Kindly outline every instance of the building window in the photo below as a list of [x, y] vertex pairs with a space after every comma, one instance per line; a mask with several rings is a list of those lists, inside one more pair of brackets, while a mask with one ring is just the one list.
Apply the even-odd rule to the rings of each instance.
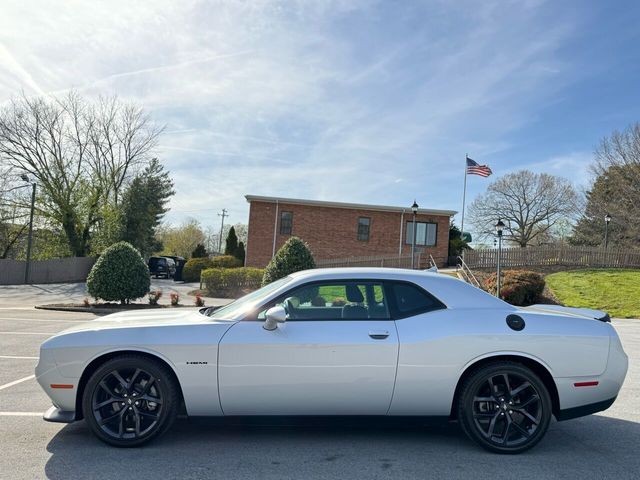
[[291, 235], [292, 231], [292, 224], [293, 212], [283, 211], [280, 216], [280, 234]]
[[[417, 246], [436, 246], [437, 230], [437, 223], [416, 222], [416, 237], [415, 241]], [[407, 221], [406, 228], [406, 243], [410, 245], [413, 244], [413, 221]]]
[[368, 241], [370, 233], [370, 217], [359, 217], [358, 222], [357, 239], [360, 241]]

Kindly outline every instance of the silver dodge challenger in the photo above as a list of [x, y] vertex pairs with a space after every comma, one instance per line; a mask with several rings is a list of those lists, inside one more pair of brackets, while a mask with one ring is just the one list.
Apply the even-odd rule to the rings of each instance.
[[552, 418], [567, 420], [607, 409], [615, 401], [627, 371], [628, 359], [606, 312], [547, 305], [516, 308], [462, 281], [446, 275], [398, 269], [350, 268], [308, 270], [280, 279], [221, 308], [151, 310], [113, 314], [61, 332], [42, 344], [35, 376], [54, 404], [44, 415], [46, 421], [73, 422], [84, 418], [92, 431], [104, 442], [121, 448], [142, 445], [167, 431], [179, 413], [197, 417], [225, 417], [237, 421], [279, 416], [329, 419], [344, 416], [364, 418], [407, 419], [418, 425], [435, 418], [457, 421], [465, 433], [482, 447], [500, 453], [519, 453], [532, 447], [544, 437]]

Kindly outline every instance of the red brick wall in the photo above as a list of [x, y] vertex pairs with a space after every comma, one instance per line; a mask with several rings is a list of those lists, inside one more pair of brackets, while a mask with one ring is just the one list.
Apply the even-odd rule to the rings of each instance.
[[[293, 213], [292, 235], [298, 236], [308, 243], [316, 260], [357, 256], [381, 255], [396, 256], [399, 252], [401, 212], [388, 212], [278, 203], [278, 216], [285, 210]], [[276, 203], [252, 201], [250, 205], [246, 265], [254, 267], [264, 267], [272, 257], [274, 228], [276, 209]], [[449, 216], [419, 214], [415, 220], [419, 222], [432, 222], [438, 224], [436, 246], [424, 248], [425, 255], [431, 254], [439, 265], [444, 265], [447, 259], [449, 226]], [[358, 217], [367, 217], [371, 218], [369, 241], [359, 241], [357, 237]], [[406, 231], [406, 222], [412, 220], [412, 214], [409, 209], [404, 215], [402, 255], [410, 255], [411, 245], [405, 243]], [[278, 217], [276, 230], [276, 252], [291, 235], [280, 235], [280, 222]]]

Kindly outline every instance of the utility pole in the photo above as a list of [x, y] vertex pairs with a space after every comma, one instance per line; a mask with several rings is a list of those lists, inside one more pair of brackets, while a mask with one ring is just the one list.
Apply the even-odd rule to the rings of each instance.
[[[30, 277], [31, 257], [33, 234], [33, 223], [35, 206], [36, 192], [37, 185], [35, 181], [31, 183], [32, 189], [29, 228], [27, 250], [26, 254], [25, 275], [25, 284], [29, 284]], [[29, 183], [30, 181], [28, 175], [22, 174], [20, 177], [24, 182]]]
[[219, 239], [218, 249], [218, 253], [222, 253], [221, 249], [224, 224], [225, 218], [228, 217], [227, 210], [223, 208], [221, 213], [218, 213], [218, 216], [221, 217], [221, 225]]

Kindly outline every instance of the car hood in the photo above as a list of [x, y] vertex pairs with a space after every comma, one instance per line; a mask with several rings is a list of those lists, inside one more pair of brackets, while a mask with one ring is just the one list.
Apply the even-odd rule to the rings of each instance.
[[57, 335], [63, 335], [71, 333], [95, 331], [113, 329], [148, 327], [177, 326], [202, 324], [223, 323], [227, 324], [231, 322], [224, 320], [213, 320], [201, 314], [196, 309], [176, 308], [159, 308], [157, 309], [148, 309], [140, 311], [130, 311], [111, 314], [94, 320], [79, 324], [75, 326], [62, 331]]
[[568, 317], [593, 319], [607, 322], [610, 321], [609, 315], [605, 312], [597, 310], [582, 308], [565, 307], [558, 305], [537, 304], [527, 307], [522, 307], [521, 310], [526, 312], [545, 313], [557, 315], [560, 314]]

